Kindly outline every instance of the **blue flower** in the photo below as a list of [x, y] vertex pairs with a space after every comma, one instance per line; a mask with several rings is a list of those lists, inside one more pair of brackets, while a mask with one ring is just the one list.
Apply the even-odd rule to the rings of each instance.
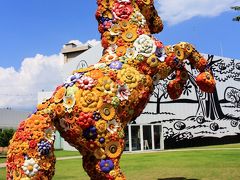
[[100, 162], [100, 166], [101, 170], [105, 173], [109, 173], [112, 169], [113, 171], [114, 165], [114, 164], [112, 160], [101, 160]]
[[97, 121], [102, 118], [101, 117], [101, 116], [99, 112], [93, 112], [93, 118], [96, 122]]
[[41, 140], [39, 144], [38, 142], [38, 152], [42, 155], [48, 155], [50, 152], [51, 146], [52, 146], [50, 142], [42, 140]]
[[97, 137], [97, 131], [96, 127], [92, 126], [90, 126], [90, 127], [83, 131], [83, 136], [88, 140], [95, 140]]
[[117, 70], [121, 69], [123, 64], [121, 63], [123, 62], [118, 61], [115, 61], [111, 62], [111, 63], [109, 67], [112, 69], [117, 69]]

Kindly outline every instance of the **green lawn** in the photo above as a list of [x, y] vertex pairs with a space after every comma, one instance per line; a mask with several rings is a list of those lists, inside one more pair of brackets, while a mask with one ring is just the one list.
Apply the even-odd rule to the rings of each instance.
[[[137, 154], [124, 154], [121, 161], [122, 170], [124, 171], [128, 180], [200, 180], [240, 180], [240, 150], [238, 149], [240, 145], [212, 146], [214, 148], [218, 147], [221, 148], [236, 148], [229, 150], [215, 150], [207, 151], [203, 150], [199, 151], [195, 150], [187, 151], [167, 152], [169, 151], [151, 153]], [[56, 180], [80, 180], [89, 180], [82, 168], [82, 164], [81, 159], [72, 159], [70, 160], [61, 160], [57, 161], [56, 168], [56, 174], [54, 178]], [[62, 152], [60, 151], [56, 153], [57, 157], [79, 155], [74, 152]], [[5, 167], [0, 170], [0, 179], [5, 179]]]

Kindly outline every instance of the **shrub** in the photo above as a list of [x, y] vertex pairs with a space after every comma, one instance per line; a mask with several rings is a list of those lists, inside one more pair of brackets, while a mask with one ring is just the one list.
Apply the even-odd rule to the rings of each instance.
[[0, 133], [0, 147], [7, 147], [9, 144], [9, 142], [13, 136], [15, 131], [13, 130], [15, 129], [5, 129], [1, 132]]

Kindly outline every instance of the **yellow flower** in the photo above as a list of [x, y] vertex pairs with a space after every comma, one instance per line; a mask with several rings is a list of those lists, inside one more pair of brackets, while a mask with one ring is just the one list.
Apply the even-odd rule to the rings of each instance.
[[107, 128], [107, 124], [105, 120], [100, 120], [96, 122], [96, 128], [99, 133], [101, 133], [105, 132]]
[[66, 88], [64, 87], [60, 87], [62, 88], [58, 89], [54, 96], [54, 101], [55, 103], [59, 103], [63, 98], [66, 92]]
[[121, 154], [123, 150], [123, 149], [118, 141], [113, 141], [111, 142], [110, 142], [106, 145], [105, 149], [106, 155], [110, 158], [114, 158], [112, 159], [119, 157]]
[[103, 148], [99, 148], [94, 151], [94, 156], [98, 159], [105, 159], [106, 157], [105, 152]]
[[159, 63], [159, 61], [155, 54], [152, 55], [147, 59], [147, 63], [151, 66], [149, 67], [157, 67]]
[[110, 30], [110, 34], [112, 35], [116, 35], [120, 34], [121, 30], [120, 26], [118, 24], [114, 24], [114, 26], [113, 24]]
[[105, 76], [103, 77], [98, 80], [97, 89], [103, 93], [111, 96], [115, 96], [115, 95], [117, 91], [117, 85], [107, 76]]
[[182, 49], [180, 45], [175, 45], [174, 48], [174, 52], [176, 56], [179, 60], [184, 60], [185, 58], [184, 50]]
[[107, 0], [102, 0], [101, 3], [105, 8], [111, 7], [113, 5], [114, 1], [109, 0], [111, 1]]
[[129, 88], [135, 88], [137, 86], [140, 79], [140, 73], [136, 70], [137, 69], [126, 64], [124, 64], [121, 70], [118, 72], [117, 77], [119, 79], [123, 82], [126, 83]]
[[22, 176], [21, 170], [16, 168], [12, 173], [13, 174], [13, 178], [14, 180], [17, 179], [15, 180], [21, 179], [21, 180], [26, 178], [21, 178]]
[[100, 92], [95, 89], [90, 90], [92, 91], [88, 90], [80, 90], [76, 92], [76, 103], [78, 107], [80, 107], [83, 112], [92, 112], [98, 109], [102, 106], [103, 102], [103, 100], [101, 96], [100, 97]]
[[28, 177], [23, 177], [25, 178], [21, 178], [20, 180], [32, 180]]
[[23, 143], [20, 144], [22, 145], [19, 145], [21, 149], [22, 153], [27, 153], [27, 152], [29, 148], [29, 144], [27, 142], [23, 142]]
[[100, 109], [100, 111], [99, 111], [102, 118], [108, 121], [113, 119], [116, 113], [115, 110], [113, 106], [109, 104], [107, 104], [103, 105]]
[[130, 24], [128, 20], [123, 20], [119, 22], [120, 26], [124, 29], [128, 29], [130, 26]]
[[134, 41], [138, 36], [137, 31], [138, 30], [134, 27], [132, 28], [130, 28], [126, 31], [122, 33], [122, 37], [125, 41], [130, 42]]
[[109, 175], [115, 178], [117, 176], [117, 172], [115, 170], [111, 170], [109, 173]]
[[158, 66], [158, 74], [157, 72], [158, 76], [158, 79], [156, 82], [158, 82], [158, 80], [162, 79], [163, 79], [167, 78], [172, 70], [171, 70], [170, 66], [168, 66], [165, 62], [161, 62]]

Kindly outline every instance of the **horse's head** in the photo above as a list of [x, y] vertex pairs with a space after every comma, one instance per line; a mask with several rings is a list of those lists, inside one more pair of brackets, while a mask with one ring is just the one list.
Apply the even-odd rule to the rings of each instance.
[[97, 0], [98, 8], [96, 15], [97, 19], [100, 23], [104, 23], [102, 22], [108, 20], [116, 21], [129, 20], [129, 19], [134, 12], [139, 12], [145, 17], [147, 26], [152, 34], [157, 33], [162, 31], [163, 27], [162, 21], [157, 12], [154, 6], [154, 0]]

